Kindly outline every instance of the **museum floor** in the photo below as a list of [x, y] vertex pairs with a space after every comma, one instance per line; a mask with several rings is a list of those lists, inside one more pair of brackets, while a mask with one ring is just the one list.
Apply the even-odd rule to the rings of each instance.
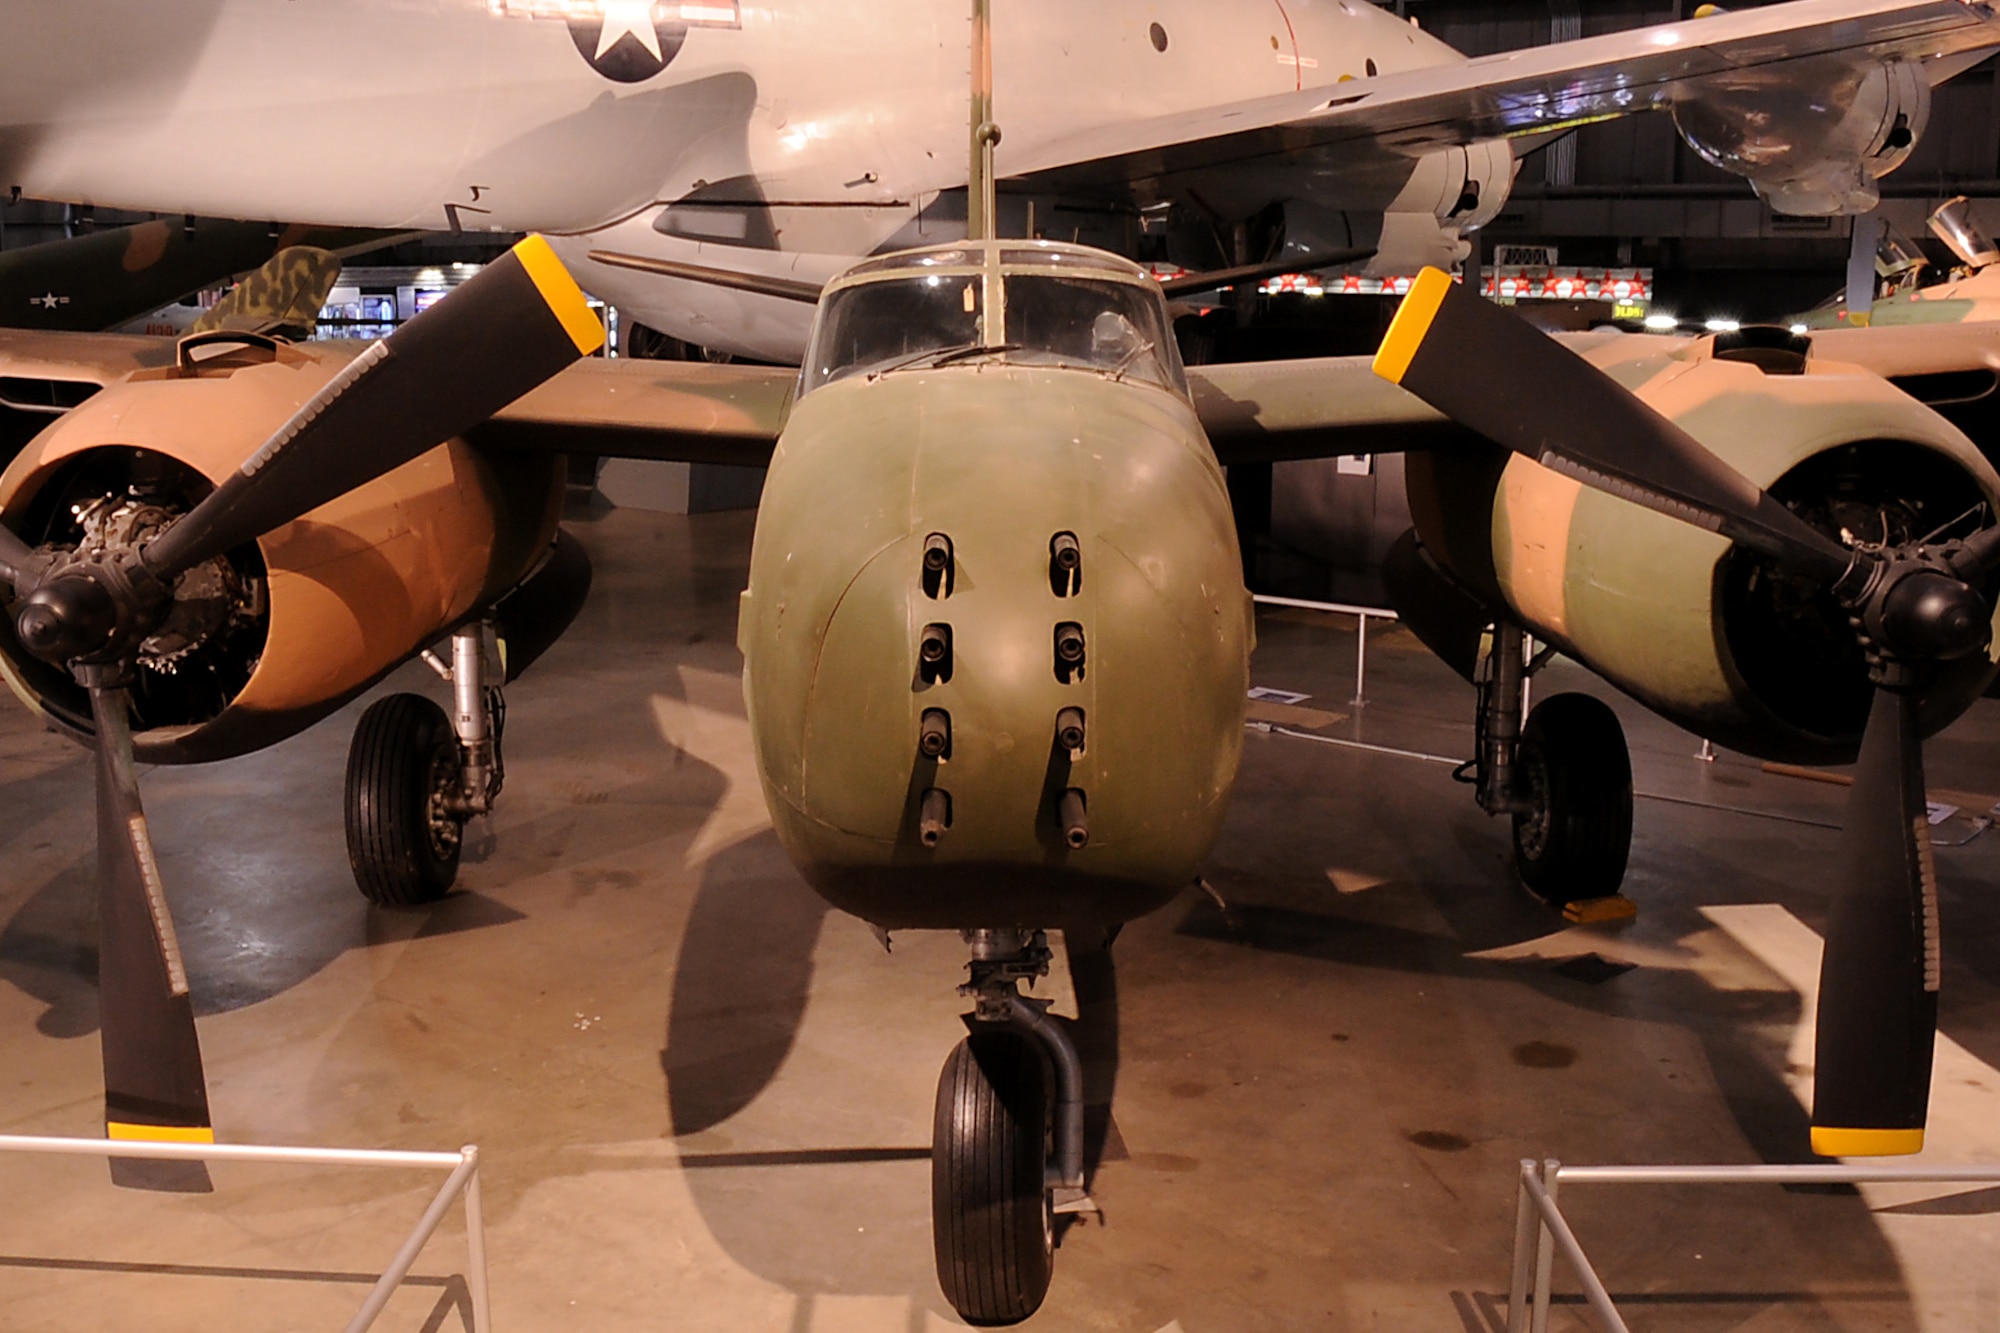
[[[571, 524], [598, 562], [597, 590], [576, 629], [509, 695], [508, 786], [495, 818], [475, 830], [459, 893], [429, 911], [371, 912], [351, 887], [340, 821], [342, 763], [357, 705], [296, 740], [241, 762], [145, 774], [147, 803], [195, 985], [218, 1133], [227, 1142], [482, 1150], [496, 1329], [911, 1333], [955, 1324], [932, 1277], [927, 1150], [935, 1077], [960, 1030], [956, 938], [898, 935], [889, 954], [862, 923], [824, 911], [771, 839], [751, 766], [732, 639], [751, 516], [673, 517], [600, 509]], [[1211, 880], [1229, 909], [1194, 891], [1126, 930], [1109, 956], [1077, 940], [1056, 980], [1090, 1065], [1104, 1222], [1068, 1232], [1036, 1330], [1490, 1330], [1504, 1305], [1518, 1159], [1536, 1155], [1580, 1163], [1800, 1160], [1810, 989], [1843, 789], [1769, 774], [1736, 755], [1699, 763], [1696, 742], [1621, 701], [1640, 791], [1627, 925], [1570, 929], [1511, 881], [1507, 837], [1441, 764], [1254, 731]], [[330, 1168], [219, 1165], [213, 1195], [114, 1191], [100, 1161], [0, 1155], [0, 1328], [29, 1330], [341, 1327], [422, 1209], [434, 1177]], [[1639, 1330], [2000, 1329], [2000, 1189], [1710, 1187], [1573, 1189], [1566, 1198], [1580, 1234]], [[99, 1134], [90, 781], [86, 758], [9, 705], [0, 731], [0, 1132]], [[1313, 696], [1273, 718], [1308, 733], [1457, 757], [1470, 742], [1471, 691], [1395, 629], [1372, 638], [1367, 707], [1352, 710], [1353, 630], [1287, 611], [1263, 618], [1254, 682]], [[2000, 1161], [2000, 831], [1939, 852], [1948, 943], [1931, 1159]], [[463, 1227], [451, 1219], [379, 1328], [462, 1329]], [[1995, 794], [2000, 706], [1987, 702], [1929, 749], [1933, 788]], [[1559, 665], [1537, 687], [1599, 687]], [[420, 666], [391, 684], [442, 691]], [[1575, 1303], [1552, 1326], [1589, 1327]]]

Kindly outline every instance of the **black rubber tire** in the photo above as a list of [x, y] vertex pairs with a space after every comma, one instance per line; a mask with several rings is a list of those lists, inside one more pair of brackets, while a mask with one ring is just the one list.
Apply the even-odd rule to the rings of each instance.
[[351, 743], [345, 781], [345, 826], [351, 866], [359, 890], [370, 902], [383, 906], [412, 906], [441, 900], [455, 881], [461, 850], [461, 821], [442, 816], [434, 822], [433, 807], [441, 792], [456, 789], [460, 750], [448, 716], [434, 701], [416, 694], [394, 694], [378, 700], [363, 713]]
[[1036, 1312], [1047, 1291], [1053, 1267], [1053, 1217], [1045, 1180], [1050, 1120], [1050, 1074], [1042, 1051], [1030, 1038], [1006, 1028], [974, 1033], [956, 1047], [940, 1074], [932, 1150], [933, 1228], [938, 1277], [944, 1295], [959, 1315], [974, 1325], [1013, 1324]]
[[1616, 894], [1624, 877], [1632, 838], [1633, 788], [1629, 754], [1620, 722], [1610, 707], [1590, 695], [1567, 693], [1548, 697], [1534, 708], [1523, 729], [1516, 770], [1518, 788], [1536, 804], [1535, 814], [1514, 816], [1514, 842], [1518, 872], [1528, 888], [1553, 905]]

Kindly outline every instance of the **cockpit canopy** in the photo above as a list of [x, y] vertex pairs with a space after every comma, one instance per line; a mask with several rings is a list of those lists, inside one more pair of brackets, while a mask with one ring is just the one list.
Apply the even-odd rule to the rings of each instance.
[[1105, 252], [1048, 242], [968, 242], [900, 253], [862, 262], [834, 281], [823, 298], [802, 375], [801, 394], [852, 375], [966, 362], [1071, 368], [1145, 382], [1185, 395], [1186, 385], [1161, 293], [1145, 270]]

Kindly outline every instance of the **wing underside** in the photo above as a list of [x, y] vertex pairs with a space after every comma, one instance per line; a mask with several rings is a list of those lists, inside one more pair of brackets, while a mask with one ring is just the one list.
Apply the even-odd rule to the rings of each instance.
[[1990, 3], [1960, 0], [1896, 3], [1891, 0], [1801, 0], [1791, 3], [1498, 54], [1458, 63], [1341, 81], [1313, 89], [1101, 128], [1011, 154], [1002, 145], [1000, 167], [1006, 176], [1039, 187], [1073, 190], [1158, 188], [1173, 177], [1225, 168], [1278, 164], [1298, 171], [1356, 154], [1386, 151], [1407, 155], [1485, 140], [1538, 138], [1578, 125], [1701, 98], [1705, 86], [1725, 87], [1749, 79], [1806, 78], [1834, 63], [1921, 61], [1939, 78], [1963, 70], [1967, 60], [2000, 45], [2000, 17]]

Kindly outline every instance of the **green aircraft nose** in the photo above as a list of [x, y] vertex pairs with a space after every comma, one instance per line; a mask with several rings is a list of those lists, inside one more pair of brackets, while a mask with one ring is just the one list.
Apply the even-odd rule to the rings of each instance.
[[[993, 367], [957, 368], [826, 388], [800, 403], [767, 482], [742, 632], [752, 724], [781, 839], [809, 879], [837, 905], [887, 927], [953, 926], [968, 919], [968, 900], [994, 925], [1109, 924], [1150, 910], [1189, 882], [1215, 838], [1240, 749], [1250, 630], [1225, 491], [1190, 411], [1177, 395], [1084, 372]], [[878, 507], [840, 523], [839, 493], [896, 495], [893, 515]], [[783, 680], [804, 684], [804, 708], [780, 719]]]

